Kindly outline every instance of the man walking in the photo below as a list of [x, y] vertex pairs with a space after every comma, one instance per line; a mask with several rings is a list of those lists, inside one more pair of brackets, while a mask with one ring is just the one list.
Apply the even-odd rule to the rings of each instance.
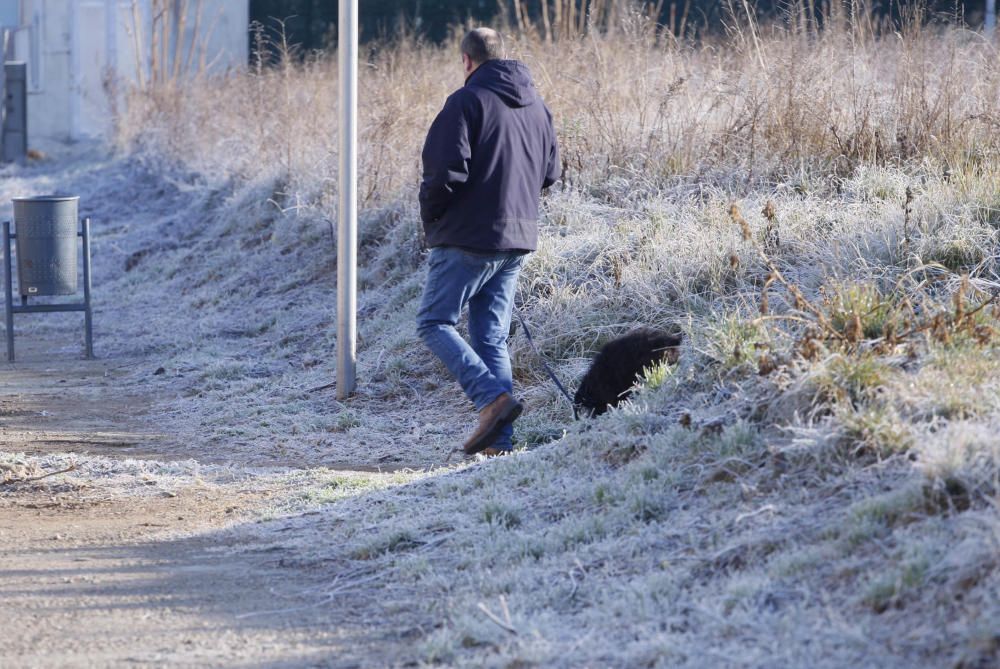
[[[494, 30], [480, 27], [468, 33], [460, 44], [467, 83], [449, 97], [429, 130], [423, 150], [423, 177], [419, 197], [427, 244], [431, 247], [428, 276], [417, 320], [419, 337], [444, 363], [479, 412], [479, 426], [463, 445], [466, 453], [498, 454], [512, 449], [512, 425], [524, 407], [513, 395], [512, 375], [507, 343], [517, 279], [526, 254], [537, 249], [537, 227], [540, 192], [559, 178], [559, 159], [551, 114], [539, 96], [524, 63], [504, 59], [502, 37]], [[454, 329], [464, 306], [468, 305], [469, 343]]]

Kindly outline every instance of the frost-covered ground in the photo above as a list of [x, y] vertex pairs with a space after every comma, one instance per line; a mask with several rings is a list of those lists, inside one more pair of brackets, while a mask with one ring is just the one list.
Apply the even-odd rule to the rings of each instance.
[[[336, 402], [329, 384], [334, 380], [335, 337], [333, 252], [329, 227], [280, 215], [265, 193], [205, 189], [194, 174], [151, 173], [135, 160], [93, 157], [100, 149], [93, 146], [31, 167], [4, 167], [0, 198], [8, 214], [10, 197], [59, 191], [81, 196], [81, 216], [92, 217], [96, 345], [99, 358], [135, 362], [119, 380], [123, 390], [134, 390], [153, 401], [149, 420], [200, 461], [303, 466], [336, 465], [377, 467], [424, 466], [442, 462], [472, 421], [471, 411], [452, 384], [409, 373], [407, 359], [414, 347], [411, 304], [385, 305], [385, 295], [375, 291], [361, 302], [362, 313], [380, 312], [362, 329], [362, 390], [348, 408]], [[62, 347], [79, 339], [79, 315], [18, 316], [18, 337], [51, 338]]]
[[[722, 198], [688, 199], [685, 185], [651, 198], [641, 195], [615, 210], [570, 192], [550, 195], [543, 247], [524, 272], [524, 309], [560, 374], [573, 379], [596, 341], [642, 317], [681, 323], [689, 342], [677, 370], [658, 370], [632, 404], [597, 421], [574, 424], [522, 341], [514, 341], [519, 381], [532, 409], [517, 432], [528, 449], [508, 458], [391, 474], [330, 471], [320, 466], [441, 463], [469, 425], [470, 410], [411, 334], [420, 252], [410, 209], [367, 212], [363, 258], [385, 281], [366, 280], [361, 300], [361, 393], [341, 406], [325, 391], [309, 392], [333, 379], [333, 293], [328, 226], [314, 217], [280, 214], [256, 191], [204, 188], [195, 176], [150, 172], [135, 160], [78, 155], [25, 169], [5, 168], [2, 197], [53, 190], [78, 193], [94, 222], [98, 355], [130, 361], [119, 387], [152, 398], [146, 420], [171, 436], [173, 463], [80, 455], [4, 455], [3, 470], [12, 479], [75, 468], [37, 483], [7, 486], [7, 502], [29, 493], [119, 501], [205, 489], [269, 491], [273, 499], [231, 519], [227, 529], [198, 528], [190, 535], [223, 537], [232, 555], [270, 550], [291, 579], [309, 573], [308, 606], [335, 607], [384, 631], [389, 656], [399, 661], [492, 666], [988, 666], [997, 658], [1000, 534], [996, 508], [993, 346], [930, 343], [918, 363], [834, 355], [764, 377], [756, 375], [754, 343], [761, 334], [716, 311], [709, 295], [741, 279], [726, 257], [747, 252]], [[827, 219], [834, 246], [890, 263], [901, 215], [894, 200], [905, 173], [860, 171], [834, 196], [773, 195], [783, 215], [783, 248], [816, 248], [810, 219]], [[938, 184], [923, 204], [960, 228], [959, 243], [980, 229], [976, 192]], [[73, 318], [26, 321], [18, 336], [60, 339], [79, 336]], [[921, 245], [956, 244], [955, 227], [927, 227]], [[784, 267], [806, 285], [815, 276], [809, 263]], [[855, 393], [855, 417], [847, 416], [837, 387]], [[649, 289], [659, 276], [666, 292], [685, 281], [687, 298]], [[874, 223], [860, 228], [841, 222], [845, 213]], [[964, 368], [960, 388], [940, 383]], [[615, 257], [641, 258], [615, 272]], [[890, 403], [878, 404], [866, 392], [871, 386]]]
[[[738, 26], [728, 43], [662, 43], [648, 24], [550, 45], [516, 42], [554, 110], [567, 164], [563, 182], [544, 197], [541, 248], [525, 265], [517, 303], [556, 372], [572, 387], [601, 343], [637, 324], [676, 328], [686, 337], [678, 365], [648, 370], [632, 400], [599, 420], [575, 423], [522, 337], [512, 340], [516, 383], [530, 410], [516, 425], [520, 451], [501, 460], [444, 462], [474, 422], [471, 407], [412, 333], [424, 257], [414, 199], [419, 140], [448, 89], [454, 52], [407, 42], [375, 49], [364, 77], [358, 395], [341, 405], [326, 386], [335, 378], [332, 68], [324, 59], [193, 83], [184, 91], [138, 91], [121, 122], [118, 155], [83, 150], [26, 168], [3, 168], [0, 197], [55, 189], [77, 193], [94, 219], [98, 354], [125, 361], [115, 391], [148, 398], [139, 414], [164, 437], [161, 457], [143, 461], [89, 454], [75, 470], [34, 483], [26, 479], [68, 467], [68, 455], [4, 455], [8, 502], [24, 490], [43, 496], [48, 485], [97, 486], [121, 502], [201, 486], [275, 491], [269, 502], [199, 535], [246, 559], [264, 549], [290, 581], [309, 580], [296, 603], [375, 630], [386, 650], [384, 662], [477, 666], [632, 666], [993, 667], [1000, 652], [1000, 441], [1000, 326], [998, 78], [994, 47], [962, 29], [900, 31], [884, 38], [860, 24], [832, 21], [828, 30], [776, 27], [768, 35]], [[23, 336], [66, 341], [78, 336], [78, 318], [26, 322]]]

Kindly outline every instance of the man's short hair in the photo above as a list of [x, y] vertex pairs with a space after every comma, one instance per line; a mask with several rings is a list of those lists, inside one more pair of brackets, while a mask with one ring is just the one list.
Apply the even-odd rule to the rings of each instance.
[[496, 31], [489, 28], [481, 27], [471, 30], [466, 34], [461, 43], [461, 51], [471, 59], [475, 64], [479, 65], [491, 60], [504, 59], [504, 47], [501, 35]]

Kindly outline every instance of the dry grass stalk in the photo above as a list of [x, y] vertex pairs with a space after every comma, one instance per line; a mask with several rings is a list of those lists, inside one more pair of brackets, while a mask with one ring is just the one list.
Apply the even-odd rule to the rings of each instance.
[[[173, 91], [183, 82], [190, 83], [190, 79], [204, 76], [209, 65], [206, 60], [206, 48], [214, 28], [214, 23], [209, 25], [206, 32], [202, 32], [203, 22], [204, 0], [152, 0], [148, 14], [142, 9], [137, 0], [133, 0], [131, 7], [131, 24], [127, 29], [131, 34], [135, 59], [136, 81], [136, 92], [154, 94], [157, 89]], [[188, 22], [193, 17], [191, 40], [186, 40]]]
[[[951, 298], [954, 308], [951, 314], [937, 311], [916, 324], [912, 324], [913, 309], [906, 298], [900, 301], [903, 308], [911, 316], [904, 321], [904, 330], [898, 331], [894, 322], [888, 319], [878, 337], [866, 337], [863, 321], [877, 311], [892, 312], [896, 310], [891, 299], [881, 299], [864, 314], [854, 308], [846, 317], [845, 327], [839, 328], [834, 325], [829, 314], [806, 298], [801, 288], [785, 278], [763, 246], [755, 239], [749, 224], [741, 214], [739, 206], [734, 203], [729, 206], [729, 218], [740, 228], [743, 241], [751, 245], [769, 273], [759, 296], [760, 317], [768, 322], [781, 321], [802, 322], [804, 313], [813, 324], [803, 330], [795, 347], [801, 357], [811, 361], [819, 354], [821, 341], [839, 342], [857, 352], [862, 344], [877, 351], [890, 352], [898, 345], [926, 332], [936, 341], [946, 343], [959, 333], [967, 333], [982, 345], [991, 342], [996, 331], [993, 326], [975, 323], [975, 316], [994, 304], [1000, 296], [1000, 291], [990, 294], [970, 310], [966, 310], [967, 296], [971, 286], [968, 274], [962, 275], [958, 288]], [[786, 317], [770, 315], [768, 291], [776, 281], [790, 294], [796, 313]], [[767, 217], [773, 214], [773, 206], [769, 201], [762, 213]], [[734, 270], [739, 265], [731, 260], [730, 262]]]
[[907, 186], [905, 191], [904, 210], [904, 256], [909, 263], [912, 207], [914, 196], [911, 186]]
[[764, 248], [769, 253], [774, 253], [780, 251], [780, 235], [777, 222], [776, 208], [774, 202], [769, 199], [765, 204], [762, 213], [767, 222], [764, 240]]
[[795, 284], [787, 280], [763, 247], [755, 240], [749, 224], [741, 214], [739, 206], [733, 202], [729, 209], [729, 217], [740, 229], [744, 241], [750, 244], [769, 271], [769, 281], [768, 286], [775, 281], [783, 285], [793, 299], [793, 304], [796, 311], [807, 312], [815, 318], [816, 323], [826, 335], [833, 339], [844, 340], [846, 336], [831, 325], [826, 314], [805, 297], [801, 289]]

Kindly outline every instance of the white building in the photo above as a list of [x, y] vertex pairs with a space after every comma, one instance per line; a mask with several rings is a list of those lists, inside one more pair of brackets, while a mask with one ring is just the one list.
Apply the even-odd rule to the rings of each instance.
[[158, 79], [183, 76], [190, 71], [245, 67], [248, 59], [249, 0], [0, 0], [0, 53], [6, 48], [6, 60], [26, 61], [29, 81], [28, 114], [29, 147], [53, 140], [63, 141], [102, 137], [111, 128], [111, 90], [138, 83], [145, 86]]

